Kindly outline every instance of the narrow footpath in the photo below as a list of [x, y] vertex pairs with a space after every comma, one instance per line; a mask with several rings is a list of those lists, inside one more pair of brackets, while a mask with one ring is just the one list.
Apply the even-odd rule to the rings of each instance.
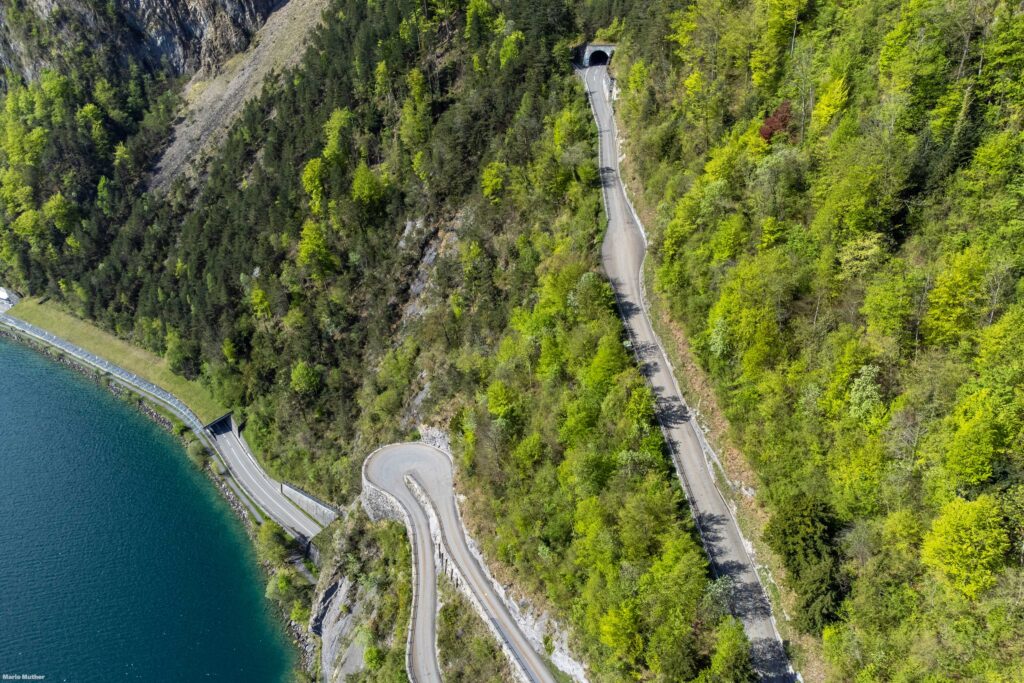
[[688, 499], [714, 574], [731, 580], [730, 604], [733, 614], [741, 620], [751, 643], [753, 662], [764, 681], [790, 681], [796, 678], [785, 653], [769, 603], [731, 509], [718, 489], [712, 469], [706, 457], [662, 345], [652, 327], [643, 293], [643, 265], [647, 247], [645, 233], [626, 196], [619, 172], [618, 136], [610, 98], [606, 65], [599, 65], [580, 70], [599, 132], [599, 163], [608, 223], [602, 249], [602, 266], [614, 289], [618, 305], [643, 373], [650, 383], [656, 398], [658, 419], [670, 447], [678, 476]]

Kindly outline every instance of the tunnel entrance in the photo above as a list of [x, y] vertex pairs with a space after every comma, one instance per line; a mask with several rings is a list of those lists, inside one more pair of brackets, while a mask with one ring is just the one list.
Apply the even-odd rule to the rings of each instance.
[[615, 44], [605, 43], [592, 43], [584, 45], [579, 54], [583, 67], [597, 66], [609, 64], [611, 58], [616, 48]]

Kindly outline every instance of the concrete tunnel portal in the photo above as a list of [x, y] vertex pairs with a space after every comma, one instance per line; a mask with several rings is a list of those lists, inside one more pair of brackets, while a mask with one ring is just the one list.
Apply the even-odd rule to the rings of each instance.
[[589, 44], [584, 48], [583, 61], [583, 66], [588, 67], [608, 64], [615, 50], [615, 46], [610, 44]]

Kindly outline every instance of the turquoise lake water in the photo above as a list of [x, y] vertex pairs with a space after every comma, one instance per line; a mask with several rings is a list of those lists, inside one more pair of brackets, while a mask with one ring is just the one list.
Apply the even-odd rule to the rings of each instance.
[[214, 486], [189, 463], [177, 441], [93, 383], [23, 347], [0, 339], [0, 674], [44, 674], [47, 681], [141, 680], [146, 681], [279, 681], [286, 678], [296, 656], [263, 596], [263, 580], [243, 528]]

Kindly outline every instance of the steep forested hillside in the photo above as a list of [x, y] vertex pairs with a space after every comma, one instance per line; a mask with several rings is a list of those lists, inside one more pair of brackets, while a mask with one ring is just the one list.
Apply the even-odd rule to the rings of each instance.
[[[793, 623], [820, 643], [833, 680], [1009, 680], [1024, 664], [1024, 471], [1024, 266], [1022, 208], [1024, 12], [1008, 2], [739, 0], [616, 2], [335, 0], [302, 65], [269, 82], [262, 96], [248, 105], [198, 188], [181, 183], [164, 198], [145, 194], [147, 170], [174, 114], [173, 89], [162, 74], [103, 51], [9, 87], [0, 116], [0, 281], [46, 296], [166, 357], [177, 371], [205, 382], [246, 421], [246, 433], [273, 471], [342, 503], [357, 494], [359, 464], [374, 445], [408, 434], [417, 419], [443, 426], [452, 434], [471, 521], [494, 567], [568, 623], [595, 680], [743, 680], [750, 675], [741, 628], [724, 614], [723, 586], [711, 581], [653, 419], [653, 398], [624, 347], [609, 288], [596, 269], [602, 222], [592, 121], [569, 65], [572, 47], [610, 25], [625, 147], [642, 183], [633, 188], [653, 211], [654, 285], [686, 332], [732, 425], [729, 436], [752, 462], [770, 519], [761, 536], [785, 567], [784, 585], [797, 597]], [[381, 657], [369, 680], [401, 671], [401, 638]]]
[[657, 211], [655, 280], [711, 377], [732, 425], [732, 437], [755, 466], [772, 517], [763, 535], [787, 568], [786, 584], [799, 596], [796, 624], [822, 637], [832, 676], [840, 680], [1012, 680], [1024, 665], [1024, 614], [1019, 592], [1024, 581], [1024, 364], [1024, 264], [1022, 211], [1024, 16], [1018, 3], [987, 1], [744, 2], [697, 0], [691, 3], [644, 3], [628, 12], [615, 65], [623, 93], [621, 111], [645, 199]]
[[[39, 293], [50, 290], [63, 296], [85, 296], [81, 279], [106, 256], [128, 209], [125, 197], [137, 197], [145, 186], [145, 173], [174, 116], [175, 98], [170, 68], [155, 68], [145, 58], [141, 39], [131, 21], [112, 4], [84, 2], [46, 11], [33, 3], [17, 1], [0, 7], [0, 59], [6, 68], [0, 86], [4, 92], [0, 124], [0, 275], [8, 285]], [[159, 58], [152, 55], [150, 61], [159, 64]]]
[[[454, 437], [469, 516], [496, 568], [571, 628], [574, 648], [586, 659], [596, 681], [637, 678], [747, 680], [751, 675], [743, 629], [725, 614], [724, 586], [712, 582], [653, 417], [653, 399], [625, 347], [610, 288], [596, 271], [602, 226], [594, 128], [581, 85], [571, 71], [572, 46], [612, 17], [606, 9], [588, 6], [580, 17], [563, 1], [438, 3], [337, 0], [300, 66], [268, 84], [261, 98], [247, 106], [199, 188], [180, 184], [164, 198], [142, 193], [140, 165], [118, 180], [119, 159], [65, 228], [44, 221], [35, 232], [16, 229], [29, 207], [11, 206], [5, 217], [6, 257], [1, 278], [63, 301], [67, 307], [166, 357], [178, 372], [201, 379], [244, 420], [247, 436], [273, 471], [342, 503], [358, 494], [360, 463], [376, 444], [408, 435], [417, 418], [446, 427]], [[389, 678], [401, 669], [403, 638], [374, 632], [376, 653], [367, 679]], [[9, 114], [7, 126], [32, 126], [42, 83], [20, 89], [24, 103]], [[73, 238], [92, 225], [102, 230], [76, 253]], [[38, 184], [32, 200], [44, 206], [54, 190]]]

